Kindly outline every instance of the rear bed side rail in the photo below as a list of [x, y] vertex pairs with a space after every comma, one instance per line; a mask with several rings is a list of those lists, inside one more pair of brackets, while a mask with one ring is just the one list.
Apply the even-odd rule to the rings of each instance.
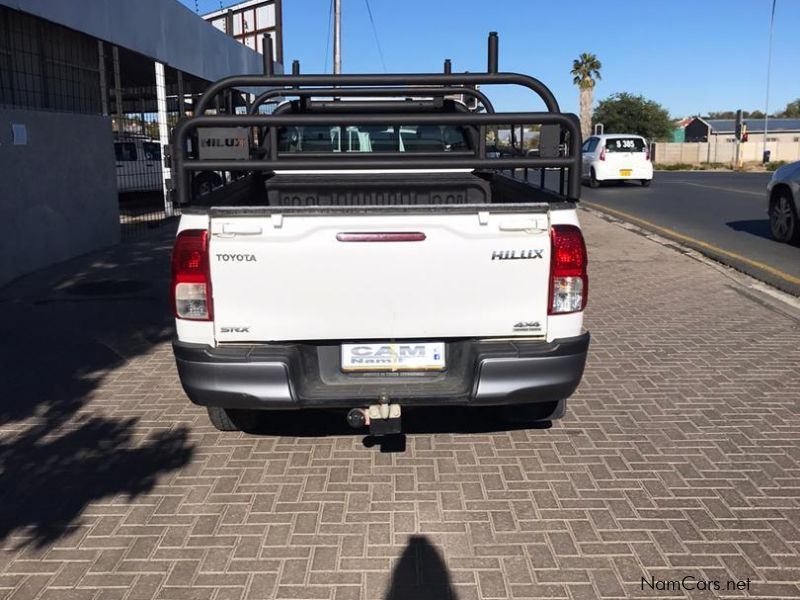
[[547, 214], [552, 208], [551, 203], [505, 203], [501, 204], [438, 205], [346, 206], [213, 206], [209, 208], [197, 209], [188, 208], [187, 214], [204, 214], [212, 218], [227, 217], [262, 217], [276, 215], [287, 217], [297, 216], [312, 217], [378, 215], [382, 216], [412, 214], [417, 215], [433, 214], [438, 215], [443, 214], [472, 215], [477, 213], [496, 214]]

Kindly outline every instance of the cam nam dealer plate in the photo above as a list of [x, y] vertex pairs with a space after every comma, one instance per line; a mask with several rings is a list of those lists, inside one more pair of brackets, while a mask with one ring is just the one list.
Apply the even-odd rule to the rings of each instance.
[[366, 371], [440, 371], [445, 369], [445, 342], [427, 342], [393, 343], [378, 343], [348, 344], [341, 345], [341, 368], [343, 372]]

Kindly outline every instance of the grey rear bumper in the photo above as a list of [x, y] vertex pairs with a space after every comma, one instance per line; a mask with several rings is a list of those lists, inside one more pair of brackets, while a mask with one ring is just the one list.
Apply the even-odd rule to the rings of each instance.
[[447, 343], [448, 370], [434, 374], [343, 374], [339, 368], [339, 344], [270, 344], [214, 348], [209, 346], [173, 341], [173, 347], [181, 382], [189, 398], [196, 404], [245, 409], [276, 409], [336, 407], [346, 408], [373, 403], [383, 394], [404, 405], [440, 405], [444, 404], [491, 405], [559, 401], [571, 395], [579, 383], [584, 369], [590, 337], [587, 333], [551, 342], [529, 341], [463, 340]]

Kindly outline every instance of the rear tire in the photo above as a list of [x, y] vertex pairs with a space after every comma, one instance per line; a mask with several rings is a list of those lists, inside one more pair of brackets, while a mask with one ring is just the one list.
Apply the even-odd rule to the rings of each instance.
[[248, 431], [253, 429], [257, 422], [257, 415], [256, 411], [252, 411], [235, 409], [227, 409], [220, 407], [207, 407], [207, 411], [209, 419], [212, 424], [217, 430], [225, 432], [236, 431]]
[[640, 181], [642, 182], [641, 183], [642, 187], [650, 187], [652, 180], [650, 179], [645, 179]]
[[785, 190], [779, 190], [770, 202], [769, 213], [770, 229], [773, 236], [778, 242], [800, 244], [800, 224], [798, 221], [797, 209], [790, 193]]
[[197, 197], [205, 195], [222, 185], [222, 180], [218, 174], [214, 172], [200, 172], [195, 178], [193, 182], [193, 195]]
[[590, 173], [590, 175], [589, 184], [590, 188], [597, 189], [601, 183], [597, 180], [596, 175], [594, 169], [592, 169]]

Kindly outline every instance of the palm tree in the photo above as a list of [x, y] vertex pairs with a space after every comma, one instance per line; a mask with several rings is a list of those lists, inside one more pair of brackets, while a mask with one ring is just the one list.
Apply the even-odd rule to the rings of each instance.
[[588, 138], [591, 134], [591, 127], [592, 121], [594, 88], [597, 80], [601, 80], [600, 71], [602, 65], [595, 55], [590, 53], [581, 53], [579, 58], [573, 61], [573, 67], [571, 73], [573, 76], [573, 83], [579, 87], [580, 93], [580, 114], [581, 130], [583, 138]]

